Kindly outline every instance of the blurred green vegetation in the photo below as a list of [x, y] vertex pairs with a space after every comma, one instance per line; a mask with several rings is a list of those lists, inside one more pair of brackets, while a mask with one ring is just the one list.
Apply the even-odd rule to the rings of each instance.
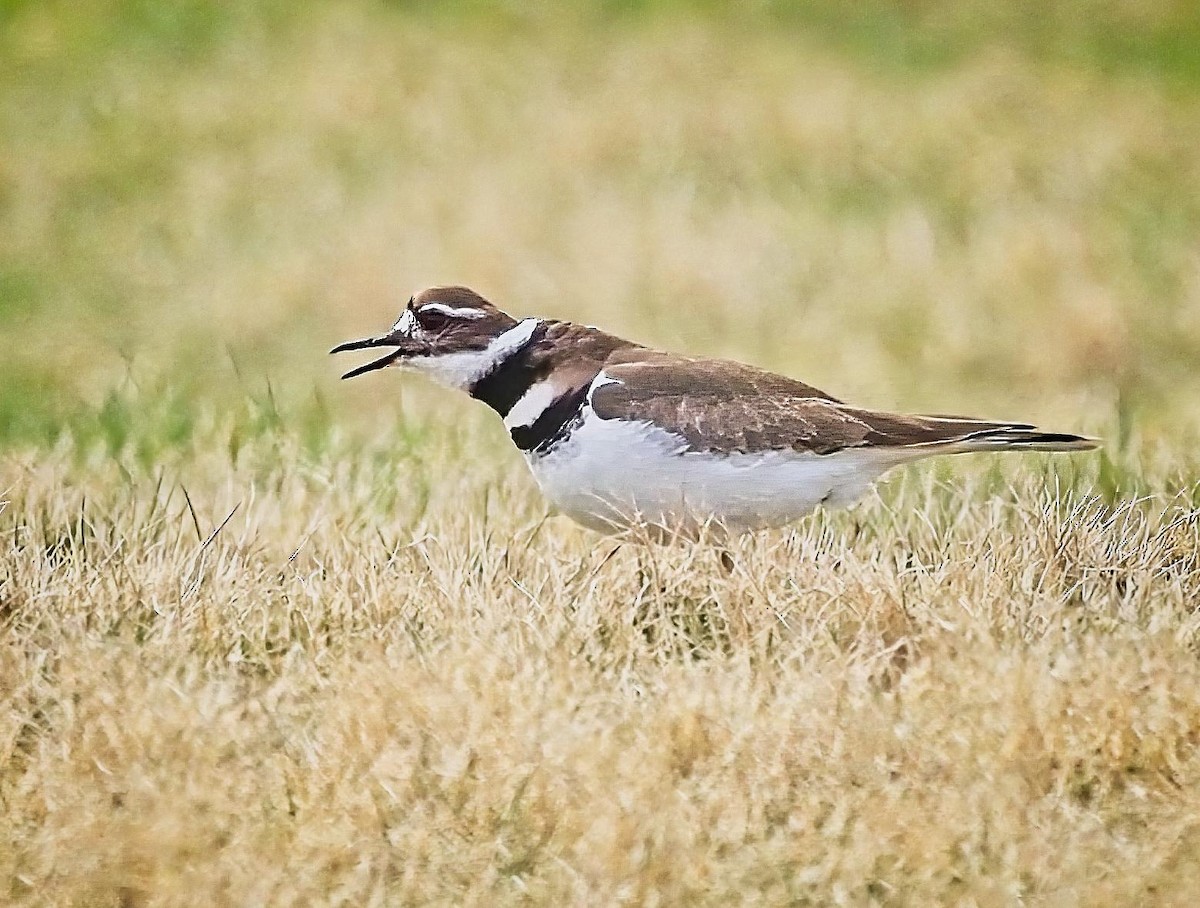
[[[145, 468], [176, 450], [285, 432], [318, 450], [332, 432], [330, 343], [389, 319], [393, 302], [419, 281], [474, 282], [515, 308], [593, 321], [653, 343], [700, 348], [780, 368], [878, 406], [969, 409], [1040, 407], [1039, 416], [1068, 419], [1083, 404], [1095, 415], [1072, 427], [1112, 433], [1117, 460], [1148, 443], [1182, 446], [1197, 430], [1200, 286], [1200, 7], [1190, 2], [762, 2], [739, 6], [679, 0], [580, 3], [412, 3], [21, 2], [0, 2], [0, 436], [0, 447], [123, 452]], [[338, 421], [370, 426], [377, 395], [338, 387]]]
[[[1186, 0], [1067, 0], [1051, 4], [1028, 0], [1000, 3], [942, 0], [864, 0], [851, 4], [814, 0], [763, 0], [734, 6], [714, 0], [586, 0], [566, 6], [549, 2], [458, 0], [436, 3], [417, 0], [380, 0], [361, 4], [372, 16], [417, 18], [497, 31], [546, 26], [591, 29], [613, 24], [638, 26], [655, 17], [677, 19], [700, 18], [724, 27], [791, 29], [863, 58], [867, 63], [915, 70], [956, 64], [988, 47], [1007, 46], [1039, 61], [1076, 64], [1108, 73], [1145, 73], [1186, 82], [1200, 80], [1200, 9]], [[311, 14], [284, 0], [256, 0], [252, 3], [223, 4], [205, 0], [90, 0], [82, 3], [5, 0], [0, 3], [0, 25], [9, 25], [38, 7], [46, 9], [69, 30], [69, 50], [78, 63], [109, 53], [140, 53], [194, 62], [219, 50], [222, 43], [245, 27], [265, 27], [283, 33]]]

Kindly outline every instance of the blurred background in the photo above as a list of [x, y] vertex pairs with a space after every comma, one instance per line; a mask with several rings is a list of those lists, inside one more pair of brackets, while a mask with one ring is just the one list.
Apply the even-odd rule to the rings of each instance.
[[339, 386], [329, 346], [388, 326], [411, 291], [432, 283], [467, 283], [513, 313], [578, 319], [657, 346], [734, 357], [792, 374], [866, 406], [1024, 418], [1108, 436], [1111, 452], [1169, 450], [1187, 473], [1200, 416], [1200, 7], [1189, 0], [753, 2], [412, 3], [161, 0], [0, 0], [0, 447], [116, 457], [134, 471], [195, 448], [282, 430], [316, 450], [334, 433], [371, 433], [396, 420], [391, 394], [452, 421], [485, 419], [467, 404], [394, 374]]

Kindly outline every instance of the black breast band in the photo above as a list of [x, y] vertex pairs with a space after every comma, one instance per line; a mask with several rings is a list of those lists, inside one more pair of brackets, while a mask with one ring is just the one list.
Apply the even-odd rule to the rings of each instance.
[[565, 440], [579, 423], [588, 393], [588, 384], [571, 390], [553, 401], [531, 425], [511, 428], [510, 434], [514, 442], [522, 451], [544, 455], [561, 442]]

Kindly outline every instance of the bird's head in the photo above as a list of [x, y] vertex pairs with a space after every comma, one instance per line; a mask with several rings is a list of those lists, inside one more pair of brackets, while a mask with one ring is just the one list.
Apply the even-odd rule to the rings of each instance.
[[517, 320], [501, 311], [475, 292], [465, 287], [435, 287], [423, 291], [410, 298], [404, 311], [388, 333], [339, 345], [331, 353], [377, 347], [391, 348], [386, 355], [346, 373], [342, 378], [350, 378], [371, 371], [394, 366], [416, 370], [445, 385], [465, 390], [509, 355], [528, 341], [537, 325], [536, 319]]

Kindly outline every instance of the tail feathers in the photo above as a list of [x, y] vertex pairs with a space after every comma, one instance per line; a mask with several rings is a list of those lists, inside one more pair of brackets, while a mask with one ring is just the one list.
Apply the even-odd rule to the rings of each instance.
[[964, 436], [943, 441], [935, 444], [941, 449], [939, 453], [960, 453], [1013, 450], [1063, 452], [1092, 450], [1100, 446], [1098, 439], [1067, 433], [1042, 432], [1024, 425], [1013, 425], [973, 432]]

